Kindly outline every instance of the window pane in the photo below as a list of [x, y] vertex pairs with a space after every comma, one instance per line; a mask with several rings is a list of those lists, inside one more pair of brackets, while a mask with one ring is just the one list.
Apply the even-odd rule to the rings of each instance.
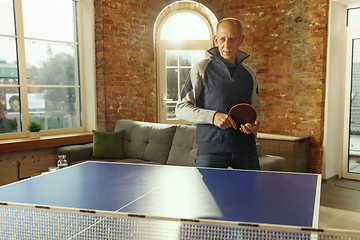
[[15, 63], [9, 64], [11, 63], [1, 62], [0, 65], [0, 85], [19, 85], [18, 75], [17, 64]]
[[360, 39], [353, 39], [352, 65], [351, 80], [351, 92], [352, 100], [351, 98], [350, 119], [350, 134], [349, 155], [348, 172], [353, 173], [357, 173], [356, 169], [359, 165], [358, 160], [360, 156], [360, 96]]
[[[5, 37], [0, 37], [0, 63], [5, 64], [14, 64], [17, 62], [16, 47], [16, 42], [15, 38]], [[0, 70], [0, 77], [2, 77], [1, 72]]]
[[1, 1], [0, 2], [0, 34], [3, 34], [15, 36], [14, 19], [13, 0], [3, 0]]
[[21, 110], [19, 95], [19, 87], [7, 87], [1, 86], [0, 89], [1, 92], [0, 97], [1, 102], [0, 109], [0, 133], [6, 133], [21, 132], [21, 127], [20, 108]]
[[178, 50], [166, 50], [165, 54], [166, 56], [166, 66], [178, 66]]
[[166, 108], [167, 113], [166, 115], [167, 119], [175, 119], [177, 118], [175, 113], [176, 101], [171, 101], [173, 102], [168, 102]]
[[[191, 69], [192, 68], [182, 68], [178, 69], [180, 70], [180, 87], [179, 91], [181, 91], [184, 86], [186, 80], [188, 76]], [[179, 99], [174, 99], [177, 100]], [[180, 92], [179, 93], [180, 95]]]
[[[167, 98], [172, 100], [177, 101], [177, 97], [179, 93], [169, 93], [174, 91], [175, 87], [177, 81], [179, 85], [177, 85], [177, 90], [180, 91], [189, 73], [192, 66], [198, 61], [205, 58], [205, 50], [166, 50], [167, 72], [166, 71], [167, 77]], [[180, 71], [179, 79], [178, 79], [177, 71]], [[177, 66], [177, 59], [179, 59], [179, 63]]]
[[191, 66], [192, 64], [192, 51], [190, 50], [180, 50], [179, 53], [179, 66]]
[[[353, 39], [353, 61], [354, 65], [356, 63], [360, 63], [360, 39]], [[357, 74], [359, 74], [359, 71], [356, 71]], [[354, 69], [353, 71], [355, 71]]]
[[24, 34], [26, 38], [33, 38], [62, 41], [74, 42], [74, 27], [73, 4], [73, 0], [22, 0], [23, 11], [24, 29]]
[[169, 68], [166, 70], [167, 88], [167, 99], [171, 99], [176, 101], [178, 97], [178, 69], [176, 68]]
[[200, 17], [195, 14], [187, 12], [183, 12], [174, 15], [169, 18], [164, 24], [161, 31], [160, 38], [162, 40], [210, 40], [210, 35], [209, 30], [205, 22]]
[[21, 132], [21, 123], [20, 110], [21, 108], [19, 94], [19, 87], [18, 69], [16, 53], [16, 45], [15, 38], [0, 37], [0, 96], [1, 103], [0, 110], [0, 133], [6, 133]]
[[205, 50], [194, 50], [193, 53], [193, 64], [194, 64], [201, 60], [205, 58]]
[[[176, 103], [178, 99], [179, 94], [183, 87], [192, 66], [198, 61], [205, 58], [205, 50], [166, 50], [166, 60], [167, 64], [166, 69], [166, 87], [167, 93], [166, 93], [168, 101], [167, 102], [167, 119], [176, 119], [175, 110]], [[179, 64], [177, 64], [177, 59], [179, 59]]]
[[52, 129], [56, 129], [77, 127], [81, 127], [81, 120], [80, 115], [78, 110], [79, 108], [78, 100], [79, 98], [79, 88], [65, 88], [61, 87], [53, 88], [37, 88], [31, 87], [28, 91], [28, 103], [30, 119], [30, 122], [36, 121], [42, 124], [43, 130]]
[[352, 9], [348, 9], [348, 21], [347, 26], [360, 26], [360, 8], [356, 8]]
[[26, 40], [25, 42], [26, 60], [28, 68], [30, 68], [30, 76], [29, 85], [78, 85], [75, 75], [76, 65], [74, 61], [75, 52], [75, 48], [73, 44], [52, 43], [40, 41]]

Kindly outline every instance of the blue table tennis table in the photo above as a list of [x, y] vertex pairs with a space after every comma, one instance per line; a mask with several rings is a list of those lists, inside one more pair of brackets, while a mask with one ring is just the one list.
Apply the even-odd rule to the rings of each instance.
[[318, 227], [321, 178], [319, 174], [313, 174], [217, 169], [173, 166], [98, 162], [86, 162], [46, 174], [38, 176], [0, 187], [0, 204], [14, 203], [29, 204], [40, 206], [55, 206], [59, 207], [129, 213], [144, 216], [156, 216], [187, 219], [209, 219], [241, 222], [275, 224], [310, 227]]

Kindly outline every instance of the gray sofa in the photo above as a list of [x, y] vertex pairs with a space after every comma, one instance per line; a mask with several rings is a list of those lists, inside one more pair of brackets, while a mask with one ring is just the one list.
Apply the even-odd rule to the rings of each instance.
[[[96, 161], [121, 162], [128, 163], [157, 164], [164, 164], [182, 166], [194, 166], [197, 149], [197, 145], [195, 141], [196, 127], [187, 125], [175, 124], [166, 124], [152, 123], [128, 120], [119, 120], [116, 125], [115, 131], [125, 130], [123, 146], [125, 157], [124, 159], [96, 159]], [[92, 153], [93, 143], [87, 143], [89, 144], [64, 146], [58, 149], [58, 154], [65, 155], [69, 164], [72, 165], [84, 161], [90, 160]], [[261, 170], [272, 171], [286, 171], [286, 159], [282, 157], [268, 155], [262, 156], [261, 144], [257, 144], [257, 150], [259, 157]]]

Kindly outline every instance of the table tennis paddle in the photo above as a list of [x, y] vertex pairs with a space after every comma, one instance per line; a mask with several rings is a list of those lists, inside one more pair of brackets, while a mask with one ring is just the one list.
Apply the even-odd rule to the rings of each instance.
[[238, 128], [240, 128], [240, 127], [243, 123], [244, 125], [248, 123], [252, 125], [253, 125], [256, 119], [257, 114], [255, 108], [249, 104], [243, 103], [242, 103], [234, 106], [230, 109], [228, 114], [235, 122]]

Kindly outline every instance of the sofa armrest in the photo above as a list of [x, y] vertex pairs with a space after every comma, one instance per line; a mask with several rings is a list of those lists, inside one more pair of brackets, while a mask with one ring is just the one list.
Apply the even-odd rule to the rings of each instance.
[[89, 144], [77, 145], [73, 145], [61, 147], [58, 150], [58, 155], [66, 155], [66, 159], [69, 165], [71, 165], [75, 162], [81, 161], [84, 160], [90, 160], [90, 159], [92, 155], [93, 147], [93, 143], [87, 143]]
[[259, 157], [259, 161], [261, 170], [270, 171], [281, 171], [286, 172], [286, 160], [284, 157], [268, 155], [263, 156]]

